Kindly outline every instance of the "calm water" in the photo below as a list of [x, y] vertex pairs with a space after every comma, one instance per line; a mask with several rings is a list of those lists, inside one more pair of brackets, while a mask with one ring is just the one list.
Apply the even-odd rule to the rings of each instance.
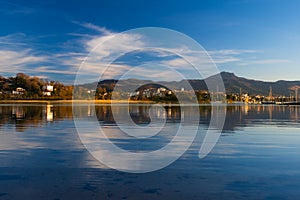
[[[207, 106], [200, 106], [200, 120], [198, 134], [193, 144], [181, 158], [167, 167], [157, 171], [143, 174], [131, 174], [110, 169], [93, 158], [82, 145], [74, 125], [71, 105], [39, 105], [0, 105], [0, 199], [298, 199], [300, 194], [300, 107], [294, 106], [232, 106], [222, 107], [228, 112], [223, 132], [217, 144], [209, 155], [203, 159], [199, 159], [198, 155], [202, 140], [209, 123], [211, 107]], [[150, 151], [158, 149], [170, 142], [180, 122], [183, 113], [192, 115], [198, 107], [188, 106], [182, 108], [175, 106], [166, 106], [164, 113], [159, 110], [154, 113], [156, 117], [166, 119], [166, 129], [150, 139], [131, 140], [118, 132], [110, 107], [105, 105], [93, 107], [86, 105], [77, 105], [82, 120], [88, 120], [96, 116], [101, 126], [107, 130], [107, 134], [116, 145], [129, 151]], [[150, 121], [148, 113], [149, 106], [135, 105], [130, 108], [131, 118], [141, 126], [147, 125]]]

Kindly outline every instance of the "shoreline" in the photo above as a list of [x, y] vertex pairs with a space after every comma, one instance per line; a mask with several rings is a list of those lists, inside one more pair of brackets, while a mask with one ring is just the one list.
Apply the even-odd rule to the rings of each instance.
[[[124, 104], [124, 105], [129, 103], [132, 104], [149, 104], [172, 105], [176, 106], [180, 105], [179, 103], [171, 102], [163, 102], [147, 101], [123, 100], [0, 100], [0, 105], [7, 104], [104, 104], [108, 105], [113, 103], [114, 104]], [[283, 104], [248, 104], [236, 102], [232, 102], [228, 103], [221, 103], [216, 105], [222, 106], [226, 105], [227, 106], [291, 106], [293, 105]], [[202, 106], [211, 106], [215, 104], [213, 103], [206, 103], [190, 104], [186, 103], [188, 104], [182, 104], [181, 106], [197, 105]]]
[[[129, 103], [132, 105], [139, 105], [137, 104], [144, 105], [151, 105], [155, 104], [173, 106], [178, 106], [181, 104], [174, 102], [161, 102], [149, 101], [141, 100], [143, 101], [129, 100], [80, 100], [0, 100], [0, 105], [9, 104], [55, 104], [70, 104], [68, 105], [77, 104], [92, 104], [105, 105], [116, 104], [125, 105]], [[188, 104], [183, 104], [180, 106], [186, 106], [195, 105], [210, 106], [210, 104], [209, 103], [203, 104], [190, 104], [186, 103]]]
[[155, 104], [155, 102], [153, 101], [136, 101], [118, 100], [0, 100], [0, 104], [8, 104], [25, 103], [29, 103], [48, 104], [52, 104], [67, 103], [71, 104], [76, 103], [87, 103], [104, 104], [111, 104], [112, 102], [114, 103], [125, 104], [129, 103], [136, 104]]

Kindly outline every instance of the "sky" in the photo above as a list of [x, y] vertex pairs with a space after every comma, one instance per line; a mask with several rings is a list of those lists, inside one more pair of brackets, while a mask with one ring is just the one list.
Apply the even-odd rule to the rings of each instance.
[[[13, 76], [19, 72], [50, 80], [58, 80], [67, 84], [73, 84], [80, 67], [85, 69], [80, 72], [92, 74], [106, 72], [104, 78], [120, 78], [120, 74], [133, 71], [140, 75], [149, 74], [144, 78], [153, 79], [158, 77], [167, 80], [172, 76], [164, 73], [168, 71], [167, 65], [171, 66], [185, 77], [192, 78], [198, 78], [193, 72], [188, 70], [189, 61], [196, 63], [199, 55], [187, 44], [180, 44], [181, 40], [177, 40], [178, 33], [184, 34], [188, 41], [193, 40], [199, 44], [209, 55], [219, 71], [227, 71], [243, 77], [267, 81], [286, 80], [300, 80], [299, 70], [300, 58], [300, 1], [294, 0], [193, 0], [180, 1], [170, 0], [161, 1], [157, 0], [147, 1], [140, 0], [116, 1], [18, 1], [0, 1], [0, 76]], [[154, 44], [154, 38], [149, 39], [145, 37], [143, 31], [129, 31], [144, 27], [158, 27], [173, 31], [175, 38], [170, 31], [170, 37], [162, 37], [170, 41], [164, 50], [154, 50], [136, 51], [136, 49], [144, 49]], [[125, 52], [127, 54], [114, 59], [109, 70], [105, 64], [115, 55], [111, 52]], [[181, 56], [188, 56], [188, 61], [181, 58]], [[159, 33], [155, 38], [162, 38]], [[172, 46], [172, 41], [178, 45]], [[144, 62], [137, 62], [137, 58]], [[166, 40], [160, 40], [163, 44]], [[158, 71], [164, 68], [163, 72]], [[99, 64], [94, 65], [95, 61]]]

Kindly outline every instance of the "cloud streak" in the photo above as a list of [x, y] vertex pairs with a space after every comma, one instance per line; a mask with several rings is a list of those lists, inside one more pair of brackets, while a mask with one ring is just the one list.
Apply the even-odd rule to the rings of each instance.
[[245, 59], [246, 56], [250, 54], [251, 55], [259, 53], [261, 51], [256, 50], [242, 49], [220, 49], [222, 50], [218, 50], [208, 51], [208, 54], [212, 57], [213, 61], [217, 64], [234, 63], [240, 62]]
[[113, 33], [112, 32], [108, 30], [104, 27], [102, 27], [95, 25], [91, 23], [86, 22], [72, 21], [73, 23], [88, 29], [94, 30], [105, 35], [109, 35]]
[[0, 66], [1, 72], [7, 72], [11, 73], [12, 72], [16, 72], [24, 70], [28, 65], [33, 64], [37, 64], [43, 62], [47, 60], [47, 56], [42, 56], [34, 55], [33, 51], [30, 49], [25, 49], [21, 51], [4, 50], [0, 50]]
[[263, 59], [261, 60], [256, 60], [251, 62], [254, 64], [281, 64], [292, 63], [292, 62], [291, 60], [283, 59]]
[[[254, 50], [242, 50], [230, 49], [206, 52], [205, 50], [194, 46], [185, 46], [179, 42], [175, 41], [169, 44], [167, 42], [165, 49], [155, 49], [155, 43], [162, 39], [160, 36], [152, 35], [156, 39], [152, 41], [150, 35], [150, 39], [141, 34], [133, 32], [115, 33], [110, 31], [105, 34], [87, 38], [81, 42], [87, 52], [91, 52], [85, 60], [83, 65], [84, 69], [80, 72], [92, 76], [96, 76], [95, 72], [101, 74], [106, 73], [103, 77], [116, 78], [118, 77], [120, 73], [116, 73], [112, 70], [110, 70], [110, 75], [107, 76], [107, 64], [118, 59], [119, 55], [125, 52], [140, 51], [152, 56], [152, 55], [156, 55], [156, 60], [143, 60], [143, 62], [135, 63], [134, 64], [129, 61], [120, 63], [125, 66], [122, 70], [116, 70], [120, 72], [124, 72], [136, 67], [142, 65], [147, 65], [148, 69], [144, 68], [144, 74], [148, 74], [149, 79], [156, 78], [153, 76], [162, 77], [155, 71], [149, 72], [149, 66], [164, 65], [176, 70], [180, 73], [184, 74], [183, 77], [198, 79], [212, 75], [211, 71], [212, 61], [208, 55], [212, 54], [213, 60], [216, 64], [225, 63], [236, 62], [240, 60], [239, 55], [247, 53], [254, 53]], [[78, 24], [90, 29], [97, 30], [102, 33], [104, 28], [87, 23], [80, 23]], [[203, 76], [199, 77], [199, 72], [196, 70], [201, 68]], [[164, 77], [169, 80], [173, 76], [166, 76]], [[192, 66], [191, 63], [197, 63], [197, 66]], [[138, 74], [136, 74], [137, 77], [142, 77]], [[150, 49], [153, 45], [154, 49]], [[162, 36], [165, 37], [168, 41], [168, 37]]]
[[1, 1], [0, 4], [1, 9], [0, 10], [3, 14], [10, 15], [22, 14], [24, 15], [31, 14], [35, 12], [35, 9], [25, 6], [24, 6], [17, 4], [9, 2]]

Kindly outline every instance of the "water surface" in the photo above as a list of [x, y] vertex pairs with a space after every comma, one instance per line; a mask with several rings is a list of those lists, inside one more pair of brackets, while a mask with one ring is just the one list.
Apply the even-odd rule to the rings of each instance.
[[[165, 111], [157, 110], [155, 114], [157, 118], [166, 120], [165, 129], [158, 134], [148, 139], [133, 139], [121, 133], [116, 124], [109, 105], [99, 105], [95, 107], [86, 104], [78, 105], [82, 120], [89, 120], [96, 116], [100, 126], [104, 127], [109, 138], [118, 146], [129, 151], [151, 151], [159, 149], [167, 144], [172, 140], [182, 118], [182, 113], [193, 115], [194, 110], [199, 108], [200, 112], [199, 131], [193, 144], [180, 159], [167, 167], [157, 171], [143, 174], [132, 174], [110, 169], [93, 158], [81, 143], [74, 124], [71, 105], [65, 104], [43, 105], [15, 104], [2, 104], [0, 110], [0, 199], [297, 199], [300, 194], [300, 126], [300, 108], [296, 106], [224, 106], [227, 112], [227, 116], [223, 132], [217, 144], [209, 155], [203, 159], [199, 159], [198, 155], [204, 135], [209, 123], [211, 110], [211, 106], [187, 106], [183, 108], [176, 106], [165, 106]], [[147, 126], [150, 122], [148, 105], [133, 105], [130, 109], [131, 116], [134, 122], [141, 126]]]

